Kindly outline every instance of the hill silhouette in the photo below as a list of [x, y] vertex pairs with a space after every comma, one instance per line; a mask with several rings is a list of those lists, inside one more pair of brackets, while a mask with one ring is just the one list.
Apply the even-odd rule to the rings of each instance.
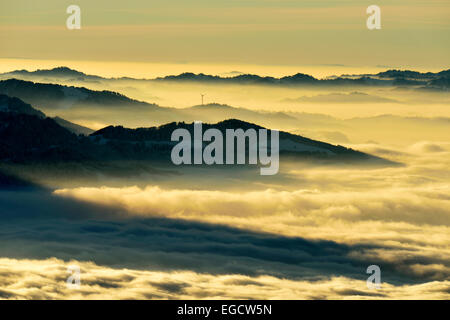
[[35, 109], [30, 105], [15, 97], [10, 97], [6, 95], [2, 94], [0, 94], [0, 112], [8, 112], [19, 113], [23, 114], [34, 115], [41, 118], [45, 117], [45, 114], [40, 111]]
[[91, 106], [112, 108], [116, 106], [124, 107], [124, 106], [150, 109], [158, 106], [156, 105], [131, 99], [119, 93], [105, 90], [101, 91], [90, 90], [86, 88], [82, 87], [65, 86], [57, 84], [35, 83], [31, 81], [27, 81], [14, 79], [0, 81], [0, 93], [3, 94], [20, 98], [22, 100], [35, 106], [43, 106], [50, 109], [62, 109]]
[[388, 70], [374, 74], [363, 74], [334, 76], [323, 79], [318, 79], [310, 75], [299, 72], [295, 74], [278, 78], [274, 77], [251, 74], [241, 74], [230, 76], [220, 76], [201, 73], [196, 74], [191, 72], [186, 72], [176, 75], [172, 75], [150, 79], [137, 79], [128, 77], [112, 78], [107, 78], [95, 75], [89, 75], [79, 71], [62, 66], [51, 69], [31, 71], [23, 70], [18, 70], [0, 74], [0, 78], [6, 79], [13, 78], [17, 78], [31, 80], [35, 79], [40, 81], [44, 78], [59, 80], [96, 81], [118, 81], [122, 80], [135, 81], [161, 81], [200, 82], [224, 84], [241, 84], [294, 86], [297, 85], [319, 85], [342, 86], [348, 85], [383, 86], [390, 85], [394, 86], [401, 85], [405, 85], [416, 86], [421, 85], [426, 86], [431, 85], [429, 81], [441, 81], [450, 77], [450, 69], [445, 70], [438, 72], [425, 72], [425, 73], [409, 70], [398, 70], [394, 69]]

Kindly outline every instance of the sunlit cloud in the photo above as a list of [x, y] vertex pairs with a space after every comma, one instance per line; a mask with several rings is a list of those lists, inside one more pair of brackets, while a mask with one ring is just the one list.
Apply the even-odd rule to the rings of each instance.
[[[344, 277], [334, 277], [317, 281], [296, 281], [268, 276], [251, 277], [239, 275], [221, 275], [217, 276], [186, 271], [172, 272], [160, 272], [129, 269], [114, 269], [100, 266], [91, 262], [63, 261], [58, 259], [36, 260], [21, 260], [0, 258], [0, 282], [3, 286], [0, 290], [0, 299], [248, 299], [256, 296], [260, 299], [419, 299], [448, 299], [450, 281], [436, 281], [423, 284], [395, 286], [383, 283], [382, 288], [378, 290], [368, 289], [365, 281], [352, 279]], [[81, 270], [81, 285], [79, 289], [71, 289], [66, 286], [67, 268], [72, 265], [78, 265]]]

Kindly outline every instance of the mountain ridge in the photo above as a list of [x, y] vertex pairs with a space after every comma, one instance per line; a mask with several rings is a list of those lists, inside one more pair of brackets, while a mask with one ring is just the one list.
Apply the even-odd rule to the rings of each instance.
[[96, 75], [91, 75], [63, 66], [50, 69], [39, 69], [34, 71], [22, 70], [17, 70], [0, 74], [1, 77], [18, 76], [32, 77], [37, 76], [41, 77], [72, 78], [75, 80], [80, 80], [99, 81], [104, 80], [108, 81], [117, 80], [144, 81], [185, 81], [202, 82], [223, 83], [246, 84], [277, 85], [317, 85], [321, 84], [330, 85], [343, 85], [347, 84], [358, 85], [429, 85], [434, 86], [428, 82], [432, 80], [448, 79], [450, 76], [450, 69], [445, 69], [439, 72], [420, 72], [411, 70], [389, 69], [375, 74], [335, 75], [320, 79], [304, 73], [299, 72], [295, 74], [278, 78], [269, 76], [263, 76], [255, 74], [242, 74], [231, 76], [223, 76], [200, 73], [184, 72], [177, 75], [168, 75], [163, 77], [149, 78], [115, 77], [108, 78]]
[[0, 112], [11, 112], [27, 114], [31, 115], [35, 115], [39, 117], [44, 118], [46, 117], [44, 113], [38, 110], [34, 109], [31, 105], [24, 102], [18, 98], [16, 97], [11, 97], [7, 95], [1, 94], [0, 95]]
[[[46, 114], [32, 107], [31, 105], [24, 102], [16, 97], [10, 97], [6, 95], [0, 94], [0, 112], [5, 113], [23, 114], [28, 115], [36, 116], [43, 119], [47, 118]], [[79, 125], [58, 117], [51, 118], [60, 125], [73, 133], [78, 134], [88, 135], [95, 131], [91, 129]]]
[[0, 80], [0, 94], [18, 97], [25, 102], [35, 105], [40, 105], [52, 109], [66, 109], [73, 106], [90, 104], [102, 107], [113, 107], [119, 105], [127, 105], [135, 107], [139, 107], [152, 108], [159, 107], [158, 105], [132, 99], [124, 95], [117, 92], [106, 90], [91, 90], [84, 87], [67, 86], [58, 84], [42, 83], [38, 83], [30, 81], [15, 79], [10, 79], [6, 80]]

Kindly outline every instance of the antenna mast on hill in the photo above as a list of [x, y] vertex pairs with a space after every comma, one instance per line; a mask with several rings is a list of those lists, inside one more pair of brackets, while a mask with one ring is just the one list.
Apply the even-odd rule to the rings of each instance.
[[204, 98], [205, 94], [201, 94], [201, 104], [204, 105]]

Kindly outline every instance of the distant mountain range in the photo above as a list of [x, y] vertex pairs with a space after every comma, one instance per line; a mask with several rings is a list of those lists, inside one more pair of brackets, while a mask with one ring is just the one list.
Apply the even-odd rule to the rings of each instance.
[[[388, 70], [377, 74], [375, 75], [381, 78], [387, 78], [391, 79], [395, 78], [418, 79], [434, 79], [442, 77], [450, 77], [450, 69], [441, 71], [437, 73], [428, 72], [424, 73], [419, 72], [415, 71], [405, 70], [398, 70], [392, 69], [394, 70]], [[370, 75], [365, 75], [368, 76], [372, 76]]]
[[272, 84], [284, 85], [297, 84], [311, 84], [316, 83], [322, 81], [315, 78], [309, 75], [300, 73], [290, 76], [279, 78], [270, 77], [266, 76], [261, 76], [250, 74], [246, 74], [229, 77], [214, 76], [210, 75], [189, 73], [184, 73], [174, 76], [169, 76], [153, 79], [156, 81], [182, 81], [205, 82], [234, 83], [232, 84], [265, 84], [263, 85]]
[[0, 79], [4, 79], [15, 78], [29, 80], [36, 80], [40, 81], [44, 79], [53, 80], [94, 81], [163, 81], [202, 82], [226, 84], [245, 84], [293, 86], [294, 85], [319, 85], [340, 86], [347, 85], [384, 86], [388, 85], [395, 86], [423, 86], [427, 88], [448, 90], [448, 84], [450, 76], [450, 69], [435, 73], [429, 72], [424, 73], [408, 70], [389, 70], [375, 74], [346, 75], [334, 76], [323, 79], [318, 79], [310, 75], [299, 73], [290, 76], [280, 77], [280, 78], [250, 74], [241, 74], [234, 76], [226, 77], [213, 75], [209, 75], [201, 73], [197, 74], [188, 72], [177, 75], [173, 75], [151, 79], [136, 79], [127, 77], [115, 78], [106, 78], [94, 75], [90, 75], [65, 67], [58, 67], [53, 69], [32, 71], [20, 70], [0, 74]]
[[184, 73], [174, 76], [168, 76], [155, 79], [155, 81], [185, 81], [198, 82], [240, 84], [275, 85], [287, 86], [300, 85], [310, 85], [343, 86], [347, 85], [358, 86], [417, 86], [421, 86], [437, 88], [448, 88], [447, 82], [450, 77], [450, 69], [436, 73], [423, 73], [407, 70], [403, 71], [399, 70], [389, 70], [375, 74], [333, 76], [323, 79], [318, 79], [306, 74], [298, 73], [294, 75], [279, 78], [273, 77], [264, 77], [256, 75], [248, 74], [239, 75], [231, 77], [222, 77], [202, 74]]
[[105, 79], [101, 77], [93, 75], [88, 75], [84, 73], [71, 69], [67, 67], [55, 67], [57, 68], [32, 71], [22, 70], [18, 70], [2, 74], [4, 75], [21, 76], [29, 76], [52, 77], [62, 77], [72, 79], [77, 79], [77, 78], [81, 79], [100, 80]]
[[[49, 118], [18, 99], [1, 96], [4, 108], [0, 112], [0, 161], [11, 163], [43, 163], [48, 164], [66, 162], [101, 162], [130, 160], [164, 164], [171, 166], [170, 155], [171, 150], [175, 144], [170, 138], [173, 131], [178, 128], [184, 128], [193, 131], [193, 123], [175, 122], [157, 127], [130, 129], [119, 126], [109, 126], [88, 135], [78, 135], [73, 132], [81, 130], [63, 119], [53, 119]], [[373, 161], [384, 164], [389, 164], [390, 162], [367, 154], [343, 147], [321, 142], [285, 132], [280, 132], [280, 155], [303, 159], [309, 158], [338, 161]], [[220, 130], [241, 128], [245, 130], [249, 128], [260, 129], [259, 125], [233, 119], [213, 124], [204, 124], [205, 130], [213, 127]]]

